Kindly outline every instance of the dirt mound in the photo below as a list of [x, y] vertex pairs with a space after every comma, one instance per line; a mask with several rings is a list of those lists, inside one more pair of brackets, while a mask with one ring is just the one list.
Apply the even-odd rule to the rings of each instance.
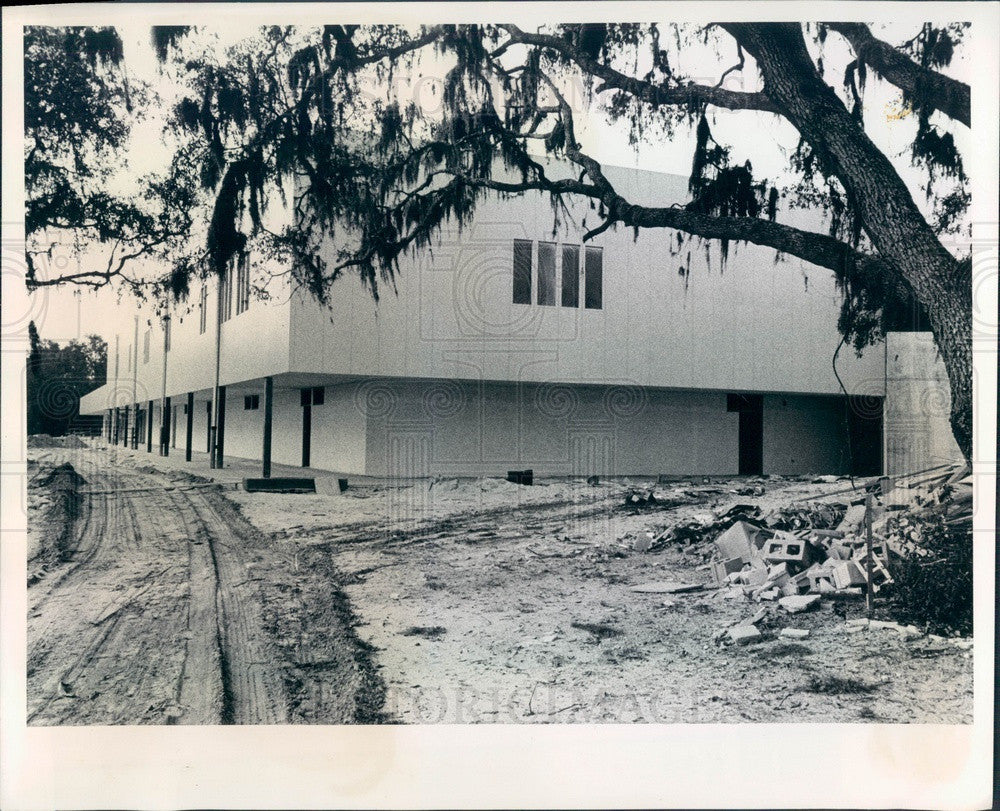
[[76, 436], [70, 435], [56, 437], [46, 434], [34, 434], [27, 437], [27, 446], [30, 448], [65, 448], [74, 449], [86, 447], [86, 443]]
[[39, 486], [62, 490], [76, 490], [86, 484], [86, 480], [80, 475], [70, 463], [63, 463], [53, 468], [36, 481]]

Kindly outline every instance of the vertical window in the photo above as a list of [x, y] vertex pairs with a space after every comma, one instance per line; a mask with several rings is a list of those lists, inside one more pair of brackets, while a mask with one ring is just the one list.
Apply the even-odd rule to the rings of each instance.
[[513, 303], [520, 304], [531, 304], [532, 251], [532, 241], [515, 239], [513, 243]]
[[220, 282], [220, 292], [222, 307], [222, 313], [221, 320], [224, 322], [229, 320], [232, 315], [232, 298], [234, 267], [234, 263], [230, 262], [223, 277]]
[[168, 316], [163, 319], [164, 339], [165, 351], [169, 353], [171, 346], [171, 318]]
[[538, 305], [554, 306], [556, 302], [556, 282], [555, 267], [556, 247], [555, 243], [547, 242], [538, 242]]
[[573, 245], [562, 245], [561, 301], [562, 307], [579, 307], [579, 246]]
[[585, 254], [585, 307], [589, 309], [602, 309], [603, 285], [603, 252], [601, 247], [587, 247]]
[[237, 315], [246, 311], [249, 307], [250, 293], [250, 278], [249, 257], [247, 253], [241, 253], [237, 261], [236, 305], [236, 313]]
[[150, 348], [151, 328], [145, 331], [143, 342], [143, 360], [144, 364], [148, 364], [150, 355]]
[[203, 284], [201, 288], [201, 292], [199, 304], [199, 334], [204, 334], [207, 326], [207, 305], [208, 289], [206, 284]]

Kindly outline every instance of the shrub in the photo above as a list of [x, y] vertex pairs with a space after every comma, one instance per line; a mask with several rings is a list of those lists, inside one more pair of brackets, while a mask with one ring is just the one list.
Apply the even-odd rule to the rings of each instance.
[[971, 635], [973, 626], [973, 551], [972, 534], [968, 526], [948, 527], [939, 516], [921, 526], [921, 553], [910, 553], [894, 566], [891, 611], [897, 620], [921, 627], [933, 633]]

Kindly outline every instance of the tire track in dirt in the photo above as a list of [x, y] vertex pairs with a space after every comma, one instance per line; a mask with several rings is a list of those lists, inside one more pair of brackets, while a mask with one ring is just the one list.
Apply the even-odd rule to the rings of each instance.
[[239, 537], [234, 528], [239, 522], [223, 521], [210, 494], [185, 493], [186, 500], [203, 528], [216, 585], [216, 623], [219, 647], [219, 671], [222, 687], [221, 722], [235, 724], [280, 724], [288, 721], [286, 693], [281, 663], [262, 631], [259, 593], [248, 578], [246, 556], [241, 553], [245, 546], [245, 537]]

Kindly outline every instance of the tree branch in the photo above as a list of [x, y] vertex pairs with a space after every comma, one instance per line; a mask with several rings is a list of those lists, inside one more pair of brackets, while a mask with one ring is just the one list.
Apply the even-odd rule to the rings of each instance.
[[598, 92], [614, 89], [624, 91], [653, 106], [702, 104], [736, 110], [754, 110], [775, 113], [779, 112], [773, 102], [763, 93], [752, 93], [728, 90], [718, 86], [714, 87], [692, 84], [670, 87], [630, 76], [588, 56], [568, 41], [552, 35], [526, 33], [514, 25], [505, 24], [501, 26], [511, 38], [510, 44], [525, 44], [552, 50], [573, 61], [584, 71], [602, 80], [603, 84], [597, 88]]
[[969, 85], [922, 66], [912, 60], [889, 44], [875, 37], [867, 25], [853, 22], [831, 22], [824, 24], [845, 38], [853, 49], [858, 59], [864, 62], [887, 81], [904, 91], [926, 109], [937, 110], [971, 128], [971, 93]]

